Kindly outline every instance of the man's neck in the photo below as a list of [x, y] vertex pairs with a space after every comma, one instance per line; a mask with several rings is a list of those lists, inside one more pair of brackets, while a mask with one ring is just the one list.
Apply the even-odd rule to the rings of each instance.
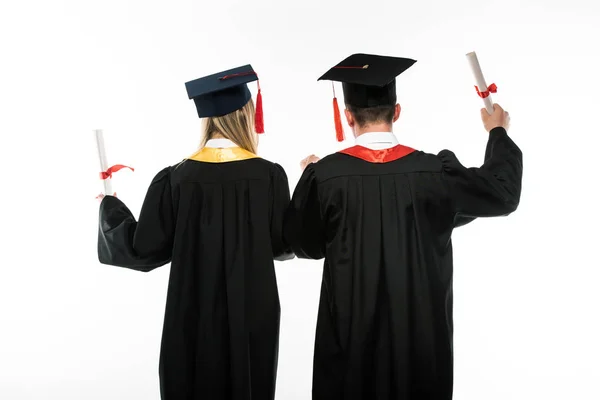
[[373, 125], [369, 125], [362, 127], [357, 127], [355, 130], [355, 137], [358, 137], [366, 133], [375, 132], [393, 132], [392, 125], [390, 124], [371, 124]]

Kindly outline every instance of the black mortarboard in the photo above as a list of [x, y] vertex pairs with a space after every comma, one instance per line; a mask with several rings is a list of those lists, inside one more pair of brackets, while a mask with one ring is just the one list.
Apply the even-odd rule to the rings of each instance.
[[[247, 83], [258, 80], [258, 76], [250, 64], [207, 76], [188, 82], [185, 84], [189, 98], [194, 100], [199, 117], [215, 117], [225, 115], [240, 109], [246, 105], [251, 98], [251, 94], [248, 88]], [[260, 133], [264, 132], [262, 113], [262, 98], [259, 84], [256, 108], [256, 131]]]
[[[417, 61], [413, 59], [364, 54], [353, 54], [328, 71], [318, 79], [342, 82], [345, 104], [352, 106], [363, 108], [391, 105], [395, 105], [397, 100], [395, 78], [413, 65]], [[334, 90], [334, 108], [338, 141], [343, 139], [343, 133]]]

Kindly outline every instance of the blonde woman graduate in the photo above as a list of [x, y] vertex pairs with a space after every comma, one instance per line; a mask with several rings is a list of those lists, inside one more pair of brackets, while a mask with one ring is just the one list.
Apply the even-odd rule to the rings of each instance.
[[277, 367], [280, 318], [280, 306], [273, 260], [287, 260], [295, 257], [282, 237], [283, 216], [291, 200], [287, 177], [281, 166], [257, 156], [258, 134], [263, 132], [262, 100], [259, 88], [256, 108], [247, 85], [259, 79], [250, 64], [185, 83], [189, 98], [194, 100], [200, 118], [206, 118], [201, 148], [179, 164], [165, 168], [156, 175], [149, 187], [137, 221], [122, 200], [112, 196], [103, 196], [100, 206], [98, 254], [101, 263], [147, 272], [171, 262], [162, 338], [159, 371], [162, 400], [221, 399], [274, 399]]

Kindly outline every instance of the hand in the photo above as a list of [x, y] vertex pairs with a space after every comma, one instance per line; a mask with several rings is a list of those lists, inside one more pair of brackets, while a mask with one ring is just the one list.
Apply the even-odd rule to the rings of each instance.
[[482, 121], [487, 132], [489, 132], [493, 129], [497, 127], [502, 127], [508, 131], [510, 124], [510, 118], [509, 113], [505, 111], [502, 107], [497, 104], [494, 104], [494, 110], [492, 114], [488, 114], [485, 108], [481, 109], [481, 115]]
[[[97, 197], [96, 195], [96, 200], [97, 198], [99, 202], [101, 202], [105, 196], [103, 193], [100, 193]], [[116, 192], [115, 193], [114, 191], [113, 196], [116, 197]]]
[[315, 163], [319, 161], [320, 159], [320, 158], [314, 155], [311, 155], [307, 157], [300, 162], [301, 169], [303, 170], [311, 163]]

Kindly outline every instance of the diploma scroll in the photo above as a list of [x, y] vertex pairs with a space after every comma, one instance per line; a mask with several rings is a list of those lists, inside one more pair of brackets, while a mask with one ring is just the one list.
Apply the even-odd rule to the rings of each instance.
[[493, 104], [490, 93], [496, 93], [496, 85], [494, 84], [488, 87], [485, 81], [477, 56], [475, 52], [471, 52], [466, 55], [473, 74], [475, 79], [476, 85], [476, 89], [479, 95], [483, 100], [488, 114], [492, 114], [494, 110]]
[[107, 161], [106, 152], [104, 143], [103, 132], [102, 130], [94, 130], [95, 134], [98, 153], [100, 164], [100, 169], [101, 171], [100, 176], [103, 181], [104, 185], [104, 195], [111, 195], [113, 194], [111, 182], [110, 178], [103, 178], [101, 173], [109, 169]]

